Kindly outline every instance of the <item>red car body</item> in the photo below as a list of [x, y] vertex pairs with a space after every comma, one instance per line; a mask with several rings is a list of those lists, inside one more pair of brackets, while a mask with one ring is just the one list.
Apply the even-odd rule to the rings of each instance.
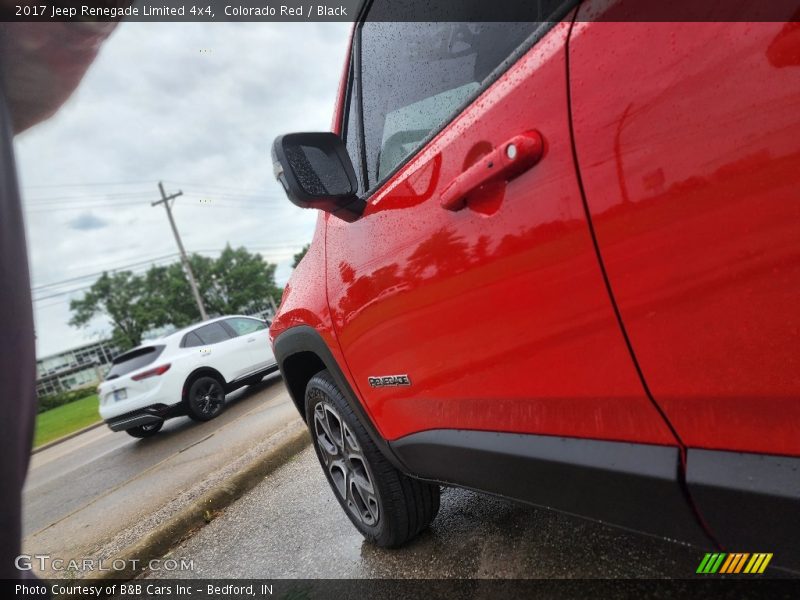
[[[594, 19], [601, 3], [588, 2], [574, 8], [389, 177], [367, 195], [364, 215], [351, 223], [321, 212], [310, 250], [292, 275], [271, 330], [279, 363], [300, 410], [305, 382], [321, 367], [337, 371], [374, 436], [396, 465], [411, 476], [479, 489], [706, 545], [713, 543], [732, 550], [775, 552], [776, 563], [798, 564], [796, 511], [800, 501], [800, 29], [795, 22], [619, 22]], [[538, 163], [512, 179], [493, 181], [472, 191], [459, 211], [442, 208], [441, 197], [460, 175], [512, 138], [537, 131], [544, 143]], [[351, 65], [344, 69], [332, 130], [341, 134]], [[412, 386], [370, 386], [369, 376], [407, 374]], [[532, 490], [534, 484], [511, 482], [535, 474], [538, 487], [564, 487], [562, 477], [572, 478], [569, 492]], [[492, 434], [510, 442], [498, 450], [484, 443]], [[478, 477], [460, 466], [467, 463], [495, 473]], [[639, 489], [628, 476], [635, 477], [658, 485]], [[608, 500], [598, 499], [609, 486], [617, 487]], [[609, 451], [604, 467], [591, 461]]]

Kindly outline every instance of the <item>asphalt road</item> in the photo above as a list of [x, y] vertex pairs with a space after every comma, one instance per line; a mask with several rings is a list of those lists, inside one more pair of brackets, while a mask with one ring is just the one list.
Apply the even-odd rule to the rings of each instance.
[[210, 477], [217, 476], [265, 438], [299, 418], [279, 375], [275, 374], [257, 385], [244, 388], [230, 395], [224, 413], [210, 422], [196, 423], [185, 417], [169, 420], [157, 436], [141, 440], [100, 427], [33, 455], [23, 496], [24, 518], [23, 550], [30, 553], [43, 552], [56, 556], [69, 558], [97, 549], [120, 533], [142, 523], [159, 509], [187, 495]]
[[366, 543], [344, 515], [328, 486], [311, 447], [307, 449], [267, 478], [181, 546], [174, 549], [169, 556], [193, 559], [194, 571], [164, 574], [169, 577], [202, 578], [409, 578], [649, 578], [693, 576], [703, 554], [701, 550], [587, 521], [582, 519], [458, 489], [445, 489], [440, 511], [431, 528], [401, 550], [383, 550]]

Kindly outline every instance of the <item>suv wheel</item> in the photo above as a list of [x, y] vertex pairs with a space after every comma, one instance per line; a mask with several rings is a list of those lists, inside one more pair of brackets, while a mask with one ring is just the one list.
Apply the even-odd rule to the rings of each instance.
[[158, 422], [134, 427], [125, 431], [134, 438], [145, 438], [150, 437], [159, 432], [163, 425], [163, 420]]
[[225, 399], [225, 393], [224, 388], [220, 381], [213, 377], [207, 376], [202, 376], [191, 382], [186, 400], [186, 407], [188, 416], [194, 420], [199, 421], [208, 421], [219, 415], [223, 408]]
[[366, 539], [383, 547], [397, 547], [416, 536], [429, 525], [438, 512], [440, 500], [440, 487], [407, 477], [391, 465], [376, 447], [328, 372], [323, 370], [311, 379], [306, 388], [306, 413], [317, 456], [337, 499], [352, 522]]

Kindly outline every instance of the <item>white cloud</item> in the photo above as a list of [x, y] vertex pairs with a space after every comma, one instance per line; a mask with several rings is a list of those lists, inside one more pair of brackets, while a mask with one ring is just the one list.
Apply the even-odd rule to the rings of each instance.
[[[82, 294], [54, 295], [90, 284], [91, 278], [53, 289], [40, 286], [177, 252], [163, 209], [149, 204], [158, 198], [157, 182], [162, 179], [169, 194], [181, 188], [185, 194], [176, 201], [174, 214], [187, 251], [219, 250], [227, 243], [259, 251], [269, 260], [279, 264], [277, 281], [282, 285], [289, 276], [292, 255], [311, 238], [317, 213], [291, 206], [273, 177], [268, 151], [275, 136], [293, 130], [328, 130], [346, 48], [348, 23], [123, 23], [107, 43], [79, 89], [56, 116], [16, 139], [17, 160], [26, 208], [29, 254], [36, 297], [53, 296], [36, 303], [37, 353], [41, 356], [80, 344], [109, 331], [102, 319], [83, 331], [69, 327], [68, 299]], [[96, 183], [137, 182], [129, 185], [95, 185]]]

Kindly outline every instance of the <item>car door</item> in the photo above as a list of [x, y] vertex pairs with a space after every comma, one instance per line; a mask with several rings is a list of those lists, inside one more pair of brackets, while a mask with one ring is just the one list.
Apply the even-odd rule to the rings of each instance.
[[800, 453], [800, 206], [800, 40], [795, 3], [776, 3], [765, 22], [735, 22], [737, 15], [709, 13], [704, 23], [623, 22], [637, 15], [635, 2], [583, 4], [570, 41], [571, 94], [576, 152], [594, 230], [616, 303], [646, 383], [687, 449], [688, 488], [722, 541], [738, 548], [752, 548], [759, 534], [780, 531], [769, 547], [787, 558], [790, 549], [798, 561], [796, 518], [800, 505], [799, 459]]
[[263, 320], [247, 317], [232, 317], [223, 321], [237, 337], [241, 337], [248, 351], [251, 365], [250, 371], [261, 371], [276, 363], [271, 347], [268, 334], [268, 326]]
[[224, 378], [226, 382], [231, 382], [252, 371], [253, 366], [250, 347], [244, 337], [237, 336], [219, 320], [200, 327], [187, 336], [185, 345], [193, 345], [197, 343], [192, 334], [201, 342], [200, 355], [203, 363], [217, 370]]
[[[617, 323], [596, 258], [573, 163], [567, 107], [566, 42], [571, 23], [420, 23], [372, 22], [368, 17], [356, 30], [343, 123], [336, 126], [342, 129], [368, 204], [363, 217], [353, 223], [327, 218], [326, 242], [329, 304], [338, 340], [366, 408], [384, 437], [391, 441], [423, 430], [452, 429], [527, 433], [673, 445], [674, 438], [642, 388]], [[504, 168], [513, 153], [526, 167], [492, 180], [490, 170]], [[380, 385], [385, 376], [401, 376], [393, 381], [410, 385]], [[541, 158], [536, 162], [536, 139], [541, 140]], [[390, 12], [387, 2], [372, 4]]]

